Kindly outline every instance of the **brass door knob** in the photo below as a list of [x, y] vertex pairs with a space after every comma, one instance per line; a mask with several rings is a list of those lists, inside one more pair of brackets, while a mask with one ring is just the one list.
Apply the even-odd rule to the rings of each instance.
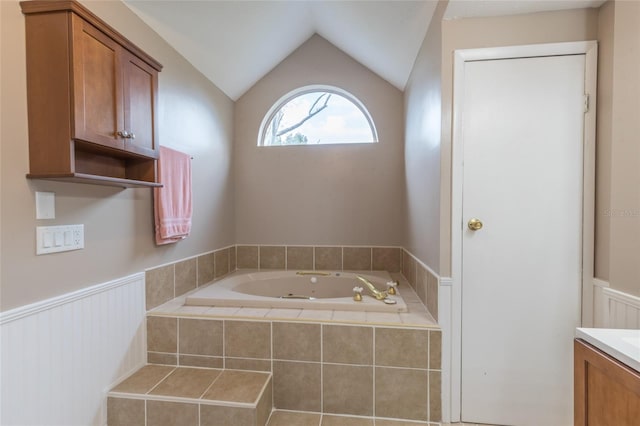
[[483, 222], [476, 218], [473, 218], [469, 220], [468, 224], [468, 228], [473, 231], [475, 231], [480, 230], [483, 226]]

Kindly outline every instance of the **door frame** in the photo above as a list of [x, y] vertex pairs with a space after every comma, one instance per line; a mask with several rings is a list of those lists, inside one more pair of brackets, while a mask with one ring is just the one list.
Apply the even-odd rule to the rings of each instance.
[[443, 403], [447, 400], [446, 395], [450, 397], [448, 410], [443, 407], [443, 415], [449, 410], [450, 421], [455, 422], [461, 420], [461, 403], [462, 289], [462, 243], [463, 221], [462, 212], [463, 180], [462, 111], [464, 88], [465, 63], [470, 61], [585, 54], [585, 91], [589, 98], [589, 108], [584, 117], [583, 138], [583, 195], [582, 270], [582, 326], [591, 326], [593, 319], [593, 286], [595, 195], [595, 160], [597, 72], [597, 41], [585, 41], [473, 49], [457, 50], [454, 53], [453, 100], [451, 163], [452, 170], [451, 180], [451, 277], [450, 358], [443, 353], [443, 359], [449, 358], [450, 362], [449, 384], [443, 381]]

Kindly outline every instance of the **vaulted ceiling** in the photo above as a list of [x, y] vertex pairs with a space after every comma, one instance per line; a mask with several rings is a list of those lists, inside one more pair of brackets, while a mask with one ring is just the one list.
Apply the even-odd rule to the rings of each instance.
[[[124, 0], [129, 7], [208, 78], [232, 99], [236, 100], [266, 74], [316, 32], [320, 35], [395, 86], [403, 91], [437, 3], [435, 0], [381, 0], [339, 1], [304, 0], [278, 1], [231, 1], [209, 0], [190, 1], [172, 0]], [[475, 16], [492, 16], [600, 6], [604, 0], [450, 0], [444, 19], [451, 19]]]

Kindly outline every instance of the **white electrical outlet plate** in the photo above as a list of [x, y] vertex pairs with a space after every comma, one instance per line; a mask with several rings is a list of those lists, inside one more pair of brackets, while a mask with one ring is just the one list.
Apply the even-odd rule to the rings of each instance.
[[84, 225], [78, 225], [48, 226], [42, 226], [36, 227], [36, 254], [39, 255], [65, 251], [84, 249]]
[[55, 219], [55, 193], [51, 192], [36, 192], [36, 219]]

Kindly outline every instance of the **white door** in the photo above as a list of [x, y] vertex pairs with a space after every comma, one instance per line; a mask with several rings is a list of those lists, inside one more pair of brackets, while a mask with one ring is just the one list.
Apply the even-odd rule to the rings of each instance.
[[[465, 63], [462, 111], [463, 174], [462, 183], [462, 288], [461, 421], [506, 425], [572, 426], [573, 382], [572, 338], [575, 328], [580, 325], [582, 276], [583, 136], [585, 79], [585, 55], [569, 55], [478, 61]], [[483, 224], [481, 229], [469, 230], [468, 222], [475, 218]]]

